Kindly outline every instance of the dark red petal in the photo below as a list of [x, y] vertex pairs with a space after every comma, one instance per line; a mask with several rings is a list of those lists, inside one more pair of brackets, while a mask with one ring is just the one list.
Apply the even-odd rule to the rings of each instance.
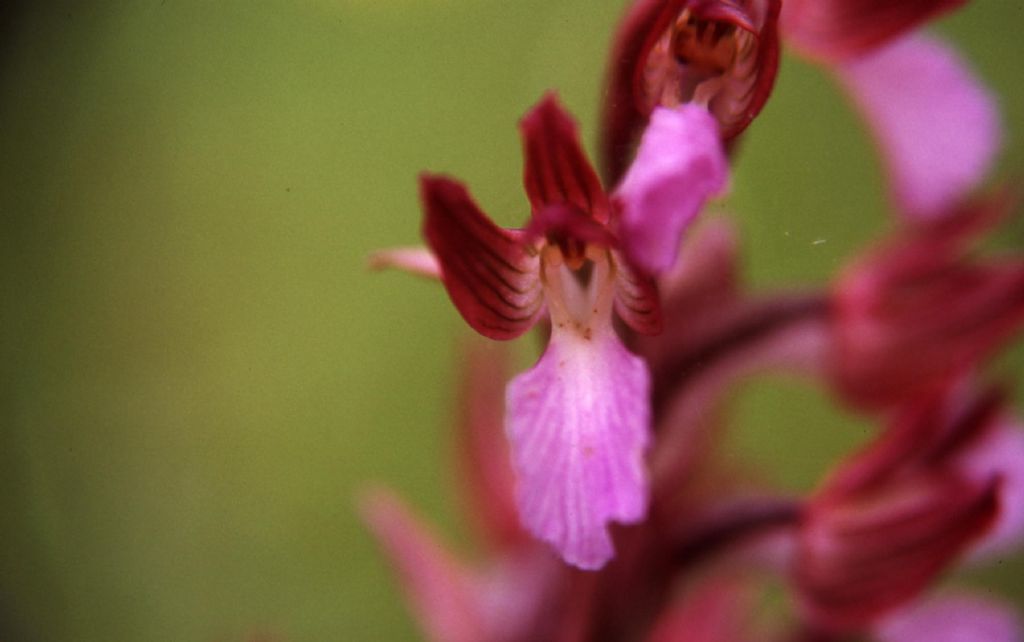
[[937, 477], [919, 479], [867, 495], [846, 498], [841, 502], [824, 501], [812, 506], [802, 527], [796, 560], [796, 580], [805, 609], [820, 626], [833, 631], [856, 629], [913, 598], [936, 578], [973, 541], [987, 530], [998, 512], [998, 483], [978, 484], [957, 478]]
[[534, 212], [538, 212], [551, 205], [569, 204], [588, 214], [601, 223], [608, 223], [609, 206], [607, 197], [599, 179], [581, 147], [575, 122], [559, 104], [554, 94], [550, 92], [520, 121], [524, 153], [524, 184]]
[[779, 25], [787, 42], [806, 54], [823, 60], [836, 61], [853, 57], [877, 47], [889, 40], [908, 32], [928, 20], [965, 4], [967, 0], [785, 0]]
[[473, 201], [463, 185], [446, 177], [423, 175], [420, 181], [420, 194], [425, 213], [423, 232], [425, 239], [440, 263], [443, 282], [454, 304], [469, 325], [485, 336], [494, 339], [510, 339], [521, 335], [534, 324], [543, 307], [538, 258], [530, 253], [524, 242], [522, 232], [502, 229], [491, 222]]
[[644, 335], [657, 335], [663, 330], [663, 321], [659, 293], [656, 283], [652, 278], [645, 276], [631, 268], [620, 254], [612, 253], [616, 269], [617, 286], [615, 304], [615, 310], [618, 315], [630, 328]]

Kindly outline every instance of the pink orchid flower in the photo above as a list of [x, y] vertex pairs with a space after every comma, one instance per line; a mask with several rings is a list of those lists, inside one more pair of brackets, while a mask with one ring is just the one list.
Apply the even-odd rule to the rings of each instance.
[[616, 180], [626, 166], [633, 146], [655, 108], [685, 104], [705, 105], [716, 120], [723, 140], [728, 141], [739, 135], [762, 109], [772, 89], [778, 66], [777, 24], [780, 8], [780, 0], [637, 0], [622, 22], [611, 52], [607, 96], [602, 124], [602, 153], [605, 175], [610, 180]]
[[480, 334], [498, 340], [517, 338], [545, 317], [551, 321], [551, 337], [539, 362], [508, 385], [506, 425], [517, 482], [517, 503], [523, 524], [535, 536], [553, 545], [568, 563], [587, 569], [600, 568], [613, 554], [608, 522], [633, 523], [645, 517], [648, 493], [644, 457], [650, 439], [649, 374], [645, 362], [625, 348], [612, 326], [615, 314], [637, 333], [657, 333], [661, 323], [659, 301], [650, 276], [675, 263], [680, 237], [708, 198], [725, 187], [727, 165], [714, 121], [705, 109], [694, 106], [656, 110], [629, 172], [611, 195], [606, 193], [580, 146], [575, 123], [549, 94], [520, 121], [525, 159], [524, 181], [532, 212], [525, 230], [505, 230], [490, 222], [460, 183], [445, 177], [425, 174], [421, 179], [421, 197], [425, 213], [423, 232], [433, 256], [399, 251], [376, 255], [375, 262], [429, 275], [438, 273], [459, 313]]

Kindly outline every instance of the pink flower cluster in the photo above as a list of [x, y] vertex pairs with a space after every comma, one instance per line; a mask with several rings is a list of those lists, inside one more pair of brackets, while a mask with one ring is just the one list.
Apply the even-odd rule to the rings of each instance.
[[[363, 514], [393, 563], [428, 638], [440, 641], [627, 640], [714, 642], [758, 641], [1007, 642], [1024, 640], [1017, 614], [991, 597], [929, 591], [948, 570], [997, 558], [1024, 542], [1024, 433], [999, 386], [986, 381], [983, 364], [1024, 326], [1024, 258], [973, 252], [1016, 205], [1008, 190], [981, 189], [1002, 137], [993, 99], [952, 49], [914, 29], [963, 2], [933, 0], [636, 0], [626, 13], [612, 48], [601, 128], [601, 179], [581, 148], [575, 123], [552, 93], [542, 98], [520, 122], [529, 217], [521, 230], [494, 225], [458, 180], [426, 173], [420, 180], [426, 247], [383, 250], [372, 261], [438, 279], [469, 326], [491, 340], [511, 340], [538, 326], [547, 345], [537, 364], [508, 382], [505, 354], [496, 347], [468, 354], [459, 434], [466, 495], [484, 544], [485, 559], [469, 565], [453, 557], [396, 497], [383, 490], [366, 495]], [[861, 112], [887, 171], [896, 229], [888, 240], [849, 263], [827, 292], [751, 292], [738, 280], [735, 234], [721, 217], [690, 230], [708, 200], [724, 193], [735, 144], [771, 96], [783, 44], [825, 66]], [[748, 480], [719, 457], [723, 404], [736, 385], [752, 375], [782, 371], [802, 375], [878, 425], [867, 446], [841, 460], [809, 496], [791, 497]], [[784, 606], [765, 609], [766, 596], [782, 593]]]

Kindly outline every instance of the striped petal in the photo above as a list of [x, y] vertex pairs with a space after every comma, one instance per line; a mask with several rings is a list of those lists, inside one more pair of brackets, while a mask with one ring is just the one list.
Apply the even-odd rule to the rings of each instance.
[[425, 175], [421, 177], [421, 198], [425, 212], [423, 232], [427, 242], [440, 264], [443, 282], [454, 304], [469, 325], [483, 335], [493, 339], [510, 339], [521, 335], [533, 325], [543, 309], [543, 295], [538, 273], [539, 260], [526, 247], [521, 232], [503, 229], [492, 223], [473, 201], [464, 187], [459, 183], [444, 177]]
[[546, 206], [569, 204], [588, 214], [600, 223], [607, 223], [609, 215], [608, 200], [600, 181], [581, 147], [576, 124], [561, 106], [554, 94], [549, 93], [529, 112], [524, 116], [520, 123], [524, 155], [524, 185], [534, 212], [542, 211]]

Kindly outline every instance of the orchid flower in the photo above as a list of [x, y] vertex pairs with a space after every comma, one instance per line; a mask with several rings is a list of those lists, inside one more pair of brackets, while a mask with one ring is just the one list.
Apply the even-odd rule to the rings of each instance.
[[778, 65], [777, 23], [780, 9], [780, 0], [639, 0], [631, 6], [616, 37], [610, 59], [607, 96], [602, 124], [602, 155], [606, 178], [615, 180], [625, 168], [633, 145], [655, 108], [685, 104], [705, 105], [716, 120], [723, 140], [729, 141], [739, 135], [762, 109], [773, 87]]
[[[1003, 469], [966, 462], [978, 441], [999, 426], [1001, 397], [993, 392], [962, 400], [953, 398], [948, 386], [901, 408], [885, 431], [865, 449], [841, 464], [809, 501], [800, 529], [795, 564], [796, 583], [807, 617], [825, 631], [842, 632], [856, 630], [913, 599], [970, 546], [982, 540], [999, 520]], [[1018, 461], [1013, 464], [1018, 470], [1024, 462]]]
[[941, 221], [906, 229], [883, 246], [865, 254], [846, 268], [834, 287], [832, 301], [832, 341], [830, 367], [833, 382], [846, 401], [862, 409], [881, 409], [910, 398], [947, 377], [983, 360], [1017, 334], [1024, 324], [1024, 262], [1018, 257], [975, 257], [969, 252], [987, 235], [1012, 205], [1004, 194], [964, 205]]
[[608, 522], [633, 523], [645, 517], [648, 493], [644, 457], [650, 440], [649, 375], [645, 362], [625, 348], [612, 326], [615, 314], [637, 333], [657, 333], [660, 329], [660, 306], [651, 276], [674, 264], [681, 235], [709, 197], [724, 188], [727, 166], [715, 123], [706, 110], [696, 106], [656, 110], [628, 175], [611, 195], [606, 193], [580, 146], [576, 125], [549, 94], [520, 121], [525, 159], [524, 181], [532, 212], [525, 230], [505, 230], [490, 222], [460, 183], [443, 176], [423, 175], [420, 186], [425, 215], [423, 231], [433, 258], [403, 252], [377, 255], [376, 261], [428, 275], [437, 271], [460, 315], [480, 334], [498, 340], [517, 338], [545, 317], [551, 322], [551, 337], [539, 363], [508, 385], [506, 425], [517, 482], [517, 504], [524, 526], [537, 537], [552, 544], [567, 562], [585, 569], [599, 569], [613, 554]]

